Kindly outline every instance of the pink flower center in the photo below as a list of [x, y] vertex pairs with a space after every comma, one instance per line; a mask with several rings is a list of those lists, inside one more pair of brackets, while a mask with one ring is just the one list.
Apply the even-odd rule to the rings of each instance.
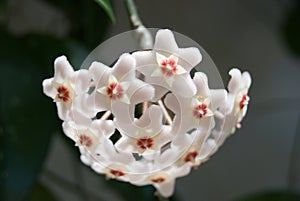
[[208, 110], [207, 105], [203, 103], [198, 104], [195, 108], [194, 106], [193, 112], [193, 116], [198, 119], [200, 119], [206, 115]]
[[137, 140], [137, 146], [144, 150], [148, 148], [151, 148], [153, 145], [153, 140], [152, 138], [144, 137], [142, 138], [141, 138]]
[[62, 85], [58, 87], [57, 90], [57, 98], [62, 101], [64, 102], [68, 102], [70, 99], [70, 93], [67, 87], [66, 87]]
[[163, 75], [170, 77], [171, 76], [176, 73], [177, 69], [177, 65], [175, 60], [173, 59], [164, 59], [166, 60], [162, 61], [161, 66], [161, 68], [160, 68]]
[[117, 83], [110, 83], [108, 87], [107, 88], [106, 92], [109, 97], [111, 100], [115, 100], [119, 99], [123, 97], [124, 93], [123, 87]]
[[93, 143], [92, 139], [88, 136], [84, 134], [81, 134], [79, 137], [79, 141], [80, 145], [87, 147], [91, 147], [93, 144]]
[[120, 177], [125, 175], [125, 173], [119, 170], [116, 170], [112, 169], [111, 168], [110, 173], [116, 177]]
[[248, 99], [249, 99], [247, 95], [248, 94], [243, 94], [243, 95], [240, 102], [239, 103], [239, 107], [241, 111], [245, 106], [246, 105], [248, 104]]
[[185, 156], [184, 161], [185, 162], [194, 162], [196, 157], [198, 154], [198, 152], [197, 151], [194, 151], [190, 152]]

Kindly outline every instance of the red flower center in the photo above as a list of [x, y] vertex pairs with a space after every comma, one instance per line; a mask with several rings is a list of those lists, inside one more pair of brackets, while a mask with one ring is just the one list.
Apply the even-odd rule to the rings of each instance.
[[248, 98], [247, 94], [244, 94], [242, 97], [240, 102], [239, 103], [239, 107], [241, 111], [245, 106], [245, 104], [246, 106], [248, 102]]
[[172, 76], [175, 72], [176, 74], [177, 69], [177, 65], [174, 59], [165, 59], [161, 64], [161, 71], [163, 75], [171, 77], [169, 76]]
[[94, 144], [93, 143], [92, 139], [88, 136], [84, 134], [83, 134], [79, 136], [79, 141], [80, 145], [88, 147], [90, 147]]
[[141, 138], [137, 140], [137, 146], [144, 150], [148, 148], [151, 148], [153, 145], [153, 140], [152, 138], [144, 137], [142, 138]]
[[116, 177], [120, 177], [125, 175], [125, 173], [119, 170], [116, 170], [112, 169], [111, 168], [110, 173]]
[[106, 92], [110, 99], [114, 100], [119, 99], [123, 97], [124, 93], [123, 87], [117, 83], [110, 83], [108, 87], [107, 88]]
[[195, 108], [194, 106], [193, 113], [194, 117], [198, 119], [200, 119], [206, 115], [207, 113], [207, 109], [208, 111], [207, 105], [203, 103], [198, 104]]
[[198, 152], [197, 151], [194, 151], [190, 152], [185, 156], [184, 161], [185, 162], [194, 162], [195, 159], [198, 154]]
[[64, 102], [68, 102], [70, 99], [70, 93], [67, 87], [66, 87], [62, 85], [58, 87], [57, 90], [57, 98], [62, 101]]
[[151, 180], [153, 183], [161, 183], [165, 181], [165, 178], [161, 177], [157, 177], [159, 178], [155, 178]]

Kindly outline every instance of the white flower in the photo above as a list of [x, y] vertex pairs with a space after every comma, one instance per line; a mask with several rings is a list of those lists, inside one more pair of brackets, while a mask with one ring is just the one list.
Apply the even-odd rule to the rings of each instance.
[[197, 65], [202, 59], [202, 56], [197, 48], [192, 47], [188, 48], [178, 48], [178, 47], [173, 34], [170, 30], [159, 30], [156, 35], [153, 51], [141, 51], [133, 53], [133, 57], [134, 56], [137, 62], [136, 66], [138, 71], [145, 75], [145, 81], [154, 85], [156, 94], [155, 99], [159, 99], [169, 90], [176, 94], [180, 94], [185, 97], [189, 97], [195, 95], [196, 89], [189, 74], [191, 69]]
[[[136, 119], [132, 124], [125, 125], [117, 120], [115, 122], [119, 130], [122, 137], [117, 141], [115, 145], [116, 149], [120, 152], [124, 152], [137, 153], [142, 156], [148, 159], [152, 159], [158, 154], [159, 154], [162, 147], [164, 145], [172, 140], [171, 130], [171, 126], [162, 126], [162, 112], [158, 106], [152, 105], [143, 114], [140, 119]], [[127, 128], [125, 129], [121, 128]]]
[[94, 156], [95, 160], [94, 161], [91, 165], [92, 169], [98, 173], [102, 174], [108, 179], [115, 179], [123, 181], [129, 182], [128, 174], [129, 176], [130, 172], [132, 172], [131, 168], [134, 161], [131, 154], [127, 153], [118, 153], [115, 149], [111, 141], [106, 139], [106, 143], [103, 143], [103, 145], [98, 147]]
[[45, 94], [50, 97], [56, 102], [59, 116], [62, 120], [67, 120], [71, 118], [70, 109], [73, 103], [75, 98], [80, 97], [80, 95], [87, 92], [89, 88], [90, 80], [91, 79], [88, 71], [83, 69], [75, 72], [65, 56], [61, 56], [56, 59], [54, 63], [54, 70], [55, 70], [53, 78], [45, 79], [43, 82], [43, 89]]
[[115, 132], [115, 127], [112, 121], [110, 120], [96, 120], [92, 121], [92, 120], [86, 117], [78, 111], [74, 109], [73, 114], [73, 120], [71, 121], [67, 121], [63, 123], [63, 129], [65, 134], [74, 141], [76, 146], [83, 148], [91, 154], [94, 154], [99, 145], [100, 147], [104, 138], [107, 139]]
[[154, 88], [150, 85], [136, 78], [135, 68], [136, 62], [132, 55], [128, 54], [122, 54], [114, 66], [111, 68], [101, 63], [97, 62], [93, 62], [89, 70], [92, 76], [93, 81], [95, 85], [95, 89], [91, 96], [86, 98], [92, 99], [94, 103], [93, 106], [94, 114], [100, 111], [111, 110], [115, 118], [119, 119], [126, 122], [130, 122], [133, 120], [133, 116], [134, 106], [139, 103], [152, 99], [154, 92]]
[[249, 98], [248, 93], [251, 83], [251, 78], [249, 73], [245, 72], [241, 73], [241, 71], [235, 68], [234, 68], [230, 70], [229, 75], [231, 75], [231, 78], [228, 84], [228, 91], [229, 91], [227, 99], [226, 116], [227, 121], [225, 127], [224, 125], [224, 130], [228, 130], [231, 129], [230, 133], [234, 133], [235, 132], [235, 128], [239, 128], [241, 127], [240, 123], [243, 119], [246, 114], [250, 97]]
[[[205, 132], [200, 130], [196, 130], [190, 135], [192, 139], [192, 142], [189, 142], [189, 146], [186, 146], [185, 150], [178, 161], [177, 160], [177, 164], [180, 166], [187, 164], [189, 164], [189, 166], [193, 168], [197, 168], [200, 164], [206, 161], [207, 157], [207, 151], [205, 146], [206, 146], [210, 132]], [[178, 145], [176, 146], [182, 146], [182, 144], [177, 143]], [[189, 134], [184, 137], [189, 137]]]
[[182, 67], [178, 64], [178, 57], [174, 56], [175, 55], [170, 55], [168, 58], [163, 55], [159, 53], [156, 53], [156, 59], [158, 67], [154, 71], [151, 75], [153, 77], [163, 77], [168, 85], [170, 86], [168, 87], [172, 87], [176, 75], [179, 75], [187, 73], [187, 71]]
[[[235, 114], [233, 115], [238, 115], [242, 117], [245, 116], [247, 110], [247, 106], [250, 99], [248, 95], [248, 91], [251, 84], [251, 78], [249, 73], [247, 72], [242, 73], [237, 69], [235, 68], [230, 70], [229, 75], [231, 75], [231, 78], [228, 85], [229, 94], [228, 95], [228, 101], [231, 101], [229, 107], [228, 106], [229, 111], [227, 112], [232, 112]], [[233, 100], [235, 102], [232, 104]]]
[[214, 125], [214, 118], [213, 120], [214, 111], [220, 106], [225, 103], [226, 95], [226, 90], [213, 90], [209, 89], [206, 75], [200, 72], [196, 72], [193, 79], [196, 87], [196, 94], [191, 97], [185, 97], [178, 95], [168, 94], [165, 99], [166, 106], [172, 110], [175, 114], [173, 126], [173, 131], [179, 134], [187, 132], [193, 129], [198, 129], [207, 130], [211, 129]]

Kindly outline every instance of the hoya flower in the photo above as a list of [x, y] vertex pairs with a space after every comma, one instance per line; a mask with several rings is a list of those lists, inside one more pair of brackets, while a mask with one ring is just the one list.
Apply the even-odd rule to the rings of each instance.
[[[195, 168], [199, 166], [202, 162], [205, 162], [208, 154], [207, 146], [206, 146], [208, 139], [210, 132], [198, 130], [195, 130], [191, 135], [187, 135], [184, 137], [188, 138], [189, 136], [189, 141], [188, 145], [190, 146], [184, 146], [185, 150], [177, 162], [178, 166], [182, 166], [186, 164], [188, 164], [191, 168]], [[177, 143], [177, 146], [182, 146], [182, 143]]]
[[96, 151], [97, 147], [102, 144], [103, 138], [108, 139], [115, 131], [115, 127], [112, 121], [110, 120], [96, 120], [92, 121], [92, 120], [86, 117], [78, 111], [74, 109], [73, 114], [73, 119], [72, 121], [68, 121], [63, 123], [63, 129], [65, 134], [74, 141], [76, 146], [83, 148], [88, 151], [92, 153]]
[[94, 160], [91, 166], [93, 170], [100, 174], [102, 174], [108, 179], [115, 179], [129, 182], [129, 174], [133, 171], [132, 169], [132, 165], [135, 161], [131, 153], [119, 153], [115, 148], [113, 144], [109, 139], [105, 139], [105, 143], [98, 147], [94, 156]]
[[228, 92], [229, 90], [227, 101], [227, 112], [225, 124], [224, 129], [227, 130], [231, 129], [230, 133], [234, 133], [235, 129], [235, 128], [239, 128], [241, 127], [240, 123], [246, 114], [250, 97], [249, 98], [248, 93], [251, 83], [251, 77], [249, 73], [247, 72], [240, 73], [242, 72], [238, 69], [234, 68], [230, 70], [229, 75], [231, 75], [231, 78], [228, 84]]
[[128, 53], [123, 53], [111, 67], [99, 62], [93, 62], [89, 69], [74, 71], [64, 55], [55, 60], [55, 73], [53, 78], [47, 79], [43, 82], [44, 93], [52, 98], [57, 105], [59, 117], [64, 121], [62, 125], [65, 134], [74, 141], [74, 145], [79, 148], [81, 161], [103, 176], [107, 179], [114, 179], [140, 186], [147, 185], [153, 185], [161, 196], [168, 197], [172, 195], [174, 191], [175, 179], [187, 175], [194, 169], [207, 160], [215, 153], [225, 140], [239, 125], [246, 113], [249, 99], [248, 93], [251, 82], [251, 78], [248, 72], [241, 73], [239, 69], [232, 69], [229, 73], [231, 77], [228, 86], [228, 92], [224, 89], [209, 89], [207, 76], [201, 72], [195, 72], [191, 79], [190, 71], [201, 61], [202, 57], [199, 50], [193, 47], [185, 48], [178, 47], [173, 34], [170, 30], [159, 30], [156, 35], [153, 50], [137, 51], [132, 54]]
[[170, 30], [159, 30], [156, 35], [154, 46], [152, 51], [141, 51], [133, 53], [133, 55], [137, 61], [137, 70], [142, 73], [145, 77], [146, 82], [153, 84], [156, 89], [156, 95], [155, 99], [158, 99], [162, 96], [169, 90], [176, 94], [180, 94], [185, 97], [189, 97], [194, 95], [196, 91], [196, 87], [194, 85], [190, 76], [190, 70], [198, 64], [202, 60], [202, 56], [197, 48], [192, 47], [188, 48], [180, 48], [178, 47], [173, 34]]
[[154, 90], [152, 86], [136, 78], [136, 74], [135, 70], [136, 62], [132, 55], [123, 53], [112, 68], [109, 67], [104, 64], [98, 62], [94, 62], [89, 69], [96, 89], [92, 92], [91, 96], [86, 97], [93, 100], [93, 106], [94, 114], [100, 111], [111, 110], [115, 118], [128, 122], [133, 121], [133, 109], [134, 105], [148, 100], [152, 99], [154, 94]]
[[189, 134], [187, 132], [183, 135], [178, 135], [170, 144], [170, 148], [164, 151], [161, 155], [156, 158], [156, 166], [163, 168], [175, 165], [181, 168], [181, 171], [189, 173], [192, 168], [198, 167], [201, 163], [205, 162], [213, 149], [213, 147], [207, 145], [216, 145], [216, 143], [211, 143], [212, 139], [208, 139], [211, 133], [206, 131], [206, 132], [200, 130], [196, 130]]
[[120, 152], [124, 152], [137, 153], [148, 159], [152, 159], [155, 155], [159, 154], [162, 147], [164, 145], [172, 140], [171, 127], [162, 125], [162, 113], [160, 107], [155, 105], [151, 105], [145, 112], [140, 119], [136, 119], [132, 124], [125, 125], [117, 120], [115, 122], [118, 128], [127, 128], [125, 129], [120, 129], [120, 133], [122, 137], [117, 141], [115, 145], [116, 149]]
[[80, 97], [80, 95], [88, 91], [90, 82], [90, 77], [88, 71], [83, 69], [75, 72], [65, 56], [61, 56], [56, 59], [54, 63], [54, 78], [45, 79], [43, 82], [43, 89], [45, 94], [53, 99], [54, 102], [56, 102], [57, 106], [58, 115], [60, 119], [65, 120], [70, 119], [70, 108], [71, 108], [75, 98]]
[[214, 117], [213, 119], [214, 112], [219, 106], [225, 103], [226, 95], [226, 91], [221, 89], [217, 89], [215, 90], [209, 89], [208, 84], [207, 78], [205, 74], [200, 72], [196, 72], [193, 79], [196, 87], [196, 94], [191, 97], [184, 97], [179, 95], [169, 94], [166, 96], [165, 101], [167, 107], [171, 109], [175, 114], [174, 122], [173, 127], [174, 132], [180, 133], [184, 133], [189, 131], [193, 129], [198, 129], [207, 130], [211, 129], [214, 125]]
[[123, 163], [113, 162], [108, 162], [105, 164], [104, 165], [102, 161], [100, 162], [94, 162], [91, 166], [94, 171], [105, 176], [106, 179], [114, 179], [122, 181], [129, 182], [128, 173], [130, 172], [128, 168], [131, 167]]
[[121, 152], [125, 151], [126, 152], [137, 153], [142, 156], [148, 159], [153, 159], [153, 158], [156, 154], [160, 154], [160, 151], [163, 146], [172, 140], [171, 130], [171, 126], [164, 126], [160, 132], [158, 133], [153, 132], [145, 130], [143, 133], [140, 129], [136, 137], [132, 137], [125, 135], [121, 133], [122, 136], [115, 145], [117, 149]]
[[230, 103], [229, 112], [233, 112], [234, 115], [238, 115], [242, 117], [245, 116], [247, 110], [247, 106], [250, 99], [248, 95], [248, 93], [251, 83], [251, 78], [249, 73], [247, 72], [241, 73], [241, 71], [235, 68], [230, 70], [229, 75], [231, 75], [231, 78], [228, 84], [228, 88], [229, 92], [228, 97], [228, 101], [232, 101]]

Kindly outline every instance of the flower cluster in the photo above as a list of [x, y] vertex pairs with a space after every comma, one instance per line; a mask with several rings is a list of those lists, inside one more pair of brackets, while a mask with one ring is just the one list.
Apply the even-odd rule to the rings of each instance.
[[131, 53], [125, 53], [119, 57], [115, 64], [111, 67], [99, 62], [93, 62], [87, 71], [85, 68], [75, 72], [65, 56], [58, 57], [55, 61], [55, 73], [53, 78], [44, 80], [43, 85], [44, 93], [53, 99], [56, 104], [59, 118], [63, 120], [63, 129], [65, 134], [74, 141], [80, 150], [82, 162], [90, 166], [93, 170], [109, 179], [115, 179], [131, 183], [138, 186], [152, 184], [163, 197], [171, 196], [174, 190], [175, 179], [189, 174], [191, 170], [207, 160], [218, 148], [230, 134], [240, 127], [240, 123], [245, 115], [249, 99], [248, 92], [251, 82], [251, 78], [248, 72], [241, 73], [239, 69], [232, 69], [229, 73], [231, 77], [228, 86], [228, 91], [224, 89], [209, 89], [207, 75], [201, 72], [197, 72], [192, 75], [191, 70], [202, 61], [202, 55], [197, 47], [182, 48], [178, 47], [173, 34], [170, 30], [158, 30], [153, 49]]

